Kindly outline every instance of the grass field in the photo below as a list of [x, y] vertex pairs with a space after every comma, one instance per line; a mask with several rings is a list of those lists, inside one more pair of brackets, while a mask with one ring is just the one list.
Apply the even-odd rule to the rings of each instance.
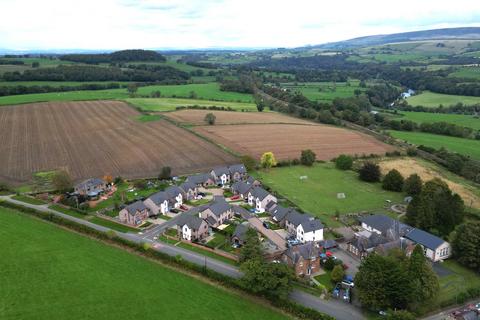
[[202, 106], [208, 107], [212, 106], [225, 107], [229, 107], [235, 110], [240, 110], [257, 111], [257, 107], [254, 103], [234, 102], [209, 100], [193, 99], [171, 98], [129, 98], [124, 100], [128, 102], [144, 111], [154, 111], [159, 112], [176, 110], [177, 107], [186, 106]]
[[87, 220], [93, 223], [121, 232], [125, 233], [130, 232], [137, 232], [140, 230], [133, 228], [129, 227], [122, 224], [118, 223], [105, 219], [95, 216]]
[[438, 113], [418, 112], [407, 112], [403, 111], [398, 114], [404, 116], [396, 119], [404, 119], [416, 122], [417, 123], [424, 123], [445, 122], [452, 123], [457, 125], [471, 128], [476, 130], [480, 130], [480, 118], [475, 118], [471, 115], [445, 114]]
[[408, 103], [413, 106], [433, 107], [437, 107], [440, 105], [447, 106], [454, 105], [460, 102], [466, 105], [472, 105], [480, 103], [480, 97], [467, 96], [453, 95], [434, 93], [429, 91], [424, 91], [423, 93], [409, 97], [407, 100]]
[[78, 86], [86, 84], [108, 84], [113, 83], [124, 84], [128, 84], [128, 81], [87, 81], [83, 82], [77, 81], [10, 81], [12, 82], [6, 81], [0, 81], [0, 87], [3, 86], [49, 86], [53, 87], [68, 86]]
[[186, 275], [181, 274], [138, 256], [70, 232], [12, 211], [0, 208], [0, 223], [2, 227], [0, 242], [7, 244], [0, 247], [0, 261], [2, 290], [0, 290], [0, 319], [73, 319], [97, 319], [101, 320], [116, 319], [201, 319], [251, 319], [254, 313], [256, 319], [287, 319], [287, 317], [241, 296], [207, 284]]
[[460, 292], [466, 291], [467, 289], [480, 286], [480, 277], [474, 272], [460, 265], [455, 261], [450, 259], [441, 264], [442, 266], [450, 270], [452, 274], [439, 278], [440, 286], [440, 292], [436, 302], [440, 303], [453, 298]]
[[366, 90], [359, 87], [359, 81], [353, 80], [348, 82], [339, 82], [334, 84], [333, 82], [319, 82], [299, 83], [296, 85], [293, 83], [288, 83], [282, 84], [282, 87], [290, 89], [293, 91], [299, 91], [309, 99], [314, 101], [329, 102], [333, 101], [336, 98], [344, 98], [353, 97], [355, 89]]
[[472, 78], [470, 79], [480, 79], [480, 67], [463, 67], [449, 74], [449, 77]]
[[[270, 169], [270, 171], [257, 171], [256, 175], [268, 186], [293, 202], [305, 211], [319, 217], [330, 226], [336, 226], [340, 224], [333, 220], [336, 210], [340, 213], [349, 213], [363, 211], [383, 211], [387, 200], [394, 202], [400, 202], [404, 199], [402, 193], [389, 192], [382, 190], [380, 184], [372, 184], [363, 182], [358, 179], [358, 174], [352, 171], [343, 171], [336, 169], [332, 163], [316, 164], [312, 167], [299, 166]], [[337, 199], [337, 193], [345, 193], [345, 199]], [[303, 180], [299, 177], [308, 177]]]
[[438, 149], [442, 147], [450, 151], [455, 152], [472, 157], [474, 159], [480, 160], [480, 140], [475, 140], [459, 138], [420, 132], [390, 131], [390, 133], [393, 137], [418, 145], [424, 145]]
[[27, 196], [23, 195], [16, 195], [12, 197], [15, 200], [31, 204], [36, 205], [40, 205], [45, 204], [45, 202], [41, 200]]

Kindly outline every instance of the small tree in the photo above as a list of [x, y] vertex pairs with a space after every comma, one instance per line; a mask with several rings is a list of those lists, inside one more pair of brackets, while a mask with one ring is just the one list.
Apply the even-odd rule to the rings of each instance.
[[359, 178], [364, 181], [369, 182], [379, 182], [380, 180], [381, 175], [380, 168], [377, 164], [370, 162], [366, 162], [359, 171]]
[[73, 183], [71, 178], [69, 174], [65, 171], [61, 170], [56, 172], [55, 173], [52, 178], [52, 183], [55, 189], [63, 193], [68, 191], [73, 188]]
[[244, 165], [247, 171], [251, 171], [255, 170], [256, 164], [256, 163], [255, 159], [248, 155], [245, 155], [241, 157], [241, 161]]
[[32, 63], [32, 68], [39, 68], [40, 64], [40, 63], [36, 61]]
[[270, 169], [272, 167], [276, 166], [277, 163], [274, 154], [271, 152], [265, 152], [261, 157], [261, 166], [266, 169]]
[[404, 184], [404, 179], [403, 177], [398, 170], [394, 169], [391, 169], [384, 178], [383, 180], [382, 187], [384, 190], [394, 191], [398, 192], [402, 191]]
[[257, 110], [260, 112], [262, 112], [264, 110], [265, 106], [263, 101], [258, 101], [256, 105], [257, 106]]
[[169, 180], [171, 177], [171, 168], [168, 166], [164, 166], [166, 167], [162, 167], [162, 169], [158, 177], [159, 180]]
[[349, 170], [352, 168], [353, 164], [353, 159], [351, 156], [345, 155], [341, 154], [343, 155], [339, 155], [335, 160], [335, 167], [341, 170]]
[[120, 176], [116, 176], [118, 177], [115, 177], [114, 181], [113, 181], [115, 185], [118, 185], [123, 183], [124, 181], [124, 179]]
[[134, 185], [135, 188], [142, 190], [146, 189], [147, 185], [146, 181], [142, 179], [138, 180], [136, 180], [133, 185]]
[[331, 280], [336, 283], [342, 281], [345, 275], [345, 272], [342, 266], [340, 265], [336, 265], [333, 269], [331, 273]]
[[421, 192], [423, 184], [423, 182], [420, 176], [416, 174], [412, 174], [405, 180], [403, 189], [405, 193], [411, 196], [419, 195]]
[[130, 95], [130, 97], [134, 97], [138, 89], [138, 87], [136, 83], [130, 83], [129, 85], [128, 83], [127, 90]]
[[312, 150], [308, 149], [307, 150], [303, 150], [301, 153], [300, 162], [304, 165], [308, 166], [312, 166], [316, 159], [316, 155]]
[[204, 120], [207, 124], [212, 125], [214, 125], [216, 120], [216, 116], [212, 113], [207, 113], [205, 116]]
[[261, 246], [260, 240], [257, 233], [253, 228], [249, 228], [246, 233], [244, 244], [240, 251], [239, 261], [242, 263], [249, 260], [263, 260], [263, 252]]

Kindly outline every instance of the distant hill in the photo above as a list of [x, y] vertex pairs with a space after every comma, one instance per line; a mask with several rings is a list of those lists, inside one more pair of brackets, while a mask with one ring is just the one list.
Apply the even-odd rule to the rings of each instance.
[[335, 42], [312, 46], [309, 48], [334, 49], [345, 49], [381, 45], [390, 43], [427, 40], [442, 40], [465, 39], [480, 40], [480, 27], [464, 27], [462, 28], [450, 28], [418, 31], [392, 34], [382, 35], [377, 35], [354, 38], [349, 40]]

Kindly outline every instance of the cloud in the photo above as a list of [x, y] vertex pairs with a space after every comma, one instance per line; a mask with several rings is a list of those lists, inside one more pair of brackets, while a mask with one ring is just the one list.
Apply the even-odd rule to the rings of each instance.
[[81, 1], [65, 0], [45, 0], [40, 2], [31, 0], [0, 0], [2, 15], [0, 22], [0, 47], [15, 49], [66, 49], [71, 48], [94, 49], [151, 48], [174, 47], [179, 48], [232, 47], [290, 47], [341, 40], [364, 35], [409, 31], [428, 28], [472, 25], [480, 27], [480, 1], [458, 0], [454, 2], [443, 0], [405, 0], [394, 4], [390, 1], [370, 0], [365, 1], [341, 0], [330, 2], [314, 0], [281, 1], [265, 0], [85, 0]]

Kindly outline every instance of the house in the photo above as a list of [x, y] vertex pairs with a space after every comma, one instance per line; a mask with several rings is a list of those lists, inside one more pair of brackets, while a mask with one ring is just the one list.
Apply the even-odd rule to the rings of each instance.
[[104, 192], [108, 189], [108, 185], [107, 184], [104, 180], [97, 178], [93, 178], [82, 181], [74, 186], [74, 192], [79, 195], [86, 196], [93, 198], [96, 197]]
[[248, 197], [248, 193], [253, 187], [253, 186], [245, 182], [241, 181], [237, 181], [231, 185], [231, 190], [233, 194], [238, 195], [243, 199], [247, 199]]
[[208, 225], [205, 220], [197, 216], [188, 214], [183, 216], [177, 224], [177, 230], [181, 239], [193, 242], [197, 242], [202, 240], [208, 237], [209, 231]]
[[235, 229], [231, 238], [231, 240], [232, 244], [236, 245], [240, 245], [240, 246], [244, 244], [246, 239], [246, 235], [249, 228], [249, 225], [247, 224], [239, 224]]
[[270, 201], [277, 202], [277, 198], [264, 189], [260, 187], [252, 187], [248, 192], [248, 203], [250, 206], [254, 206], [256, 211], [262, 213], [260, 212], [265, 212], [265, 209], [267, 205]]
[[223, 186], [229, 183], [230, 183], [231, 178], [230, 173], [230, 171], [228, 167], [224, 166], [225, 167], [218, 167], [214, 168], [211, 172], [211, 175], [217, 185], [221, 185]]
[[169, 210], [169, 202], [170, 196], [165, 192], [161, 191], [154, 194], [147, 198], [144, 202], [145, 205], [149, 208], [152, 215], [158, 215], [160, 214], [165, 215]]
[[296, 235], [297, 230], [298, 226], [304, 222], [313, 220], [315, 219], [311, 216], [307, 214], [302, 214], [295, 210], [290, 208], [290, 209], [284, 219], [285, 219], [285, 228], [289, 234], [294, 235]]
[[308, 242], [301, 245], [293, 246], [287, 249], [282, 256], [282, 261], [291, 267], [293, 267], [297, 276], [310, 276], [320, 270], [320, 251], [317, 245], [313, 242]]
[[414, 228], [412, 227], [392, 218], [385, 215], [377, 214], [375, 215], [370, 215], [362, 217], [359, 220], [363, 229], [380, 234], [386, 237], [390, 236], [393, 238], [397, 238], [406, 234]]
[[252, 217], [252, 215], [249, 211], [244, 208], [240, 206], [234, 205], [232, 205], [232, 209], [235, 216], [241, 217], [242, 219], [247, 220]]
[[184, 194], [183, 190], [177, 186], [173, 185], [165, 189], [165, 193], [169, 196], [168, 200], [171, 207], [178, 208], [183, 204]]
[[253, 186], [259, 187], [260, 185], [261, 187], [261, 182], [258, 180], [252, 177], [253, 176], [248, 176], [245, 180], [245, 182]]
[[215, 185], [215, 182], [213, 178], [210, 174], [206, 173], [202, 173], [200, 174], [192, 175], [187, 177], [186, 182], [190, 182], [195, 184], [198, 186], [206, 187]]
[[233, 181], [238, 181], [242, 180], [246, 177], [247, 173], [247, 171], [244, 165], [242, 164], [236, 164], [228, 167], [230, 175], [230, 179]]
[[299, 224], [296, 230], [296, 238], [302, 243], [308, 242], [323, 241], [323, 231], [324, 227], [322, 223], [317, 219], [312, 220], [306, 220]]
[[141, 225], [149, 216], [149, 210], [147, 206], [141, 201], [137, 201], [127, 206], [119, 212], [119, 218], [121, 222], [134, 226]]
[[196, 184], [192, 182], [188, 181], [186, 181], [179, 186], [180, 188], [183, 192], [185, 196], [185, 200], [189, 201], [192, 200], [196, 199], [198, 195], [198, 189]]
[[214, 202], [210, 204], [203, 210], [199, 212], [199, 216], [207, 222], [210, 227], [216, 228], [227, 221], [233, 218], [234, 213], [233, 209], [231, 205], [227, 203], [223, 197], [215, 197]]
[[271, 219], [282, 227], [286, 226], [285, 225], [285, 219], [288, 213], [294, 209], [288, 208], [286, 208], [280, 205], [277, 205], [269, 211], [271, 216]]
[[365, 231], [357, 233], [352, 240], [347, 243], [347, 251], [360, 258], [363, 258], [375, 251], [378, 245], [384, 244], [390, 242], [387, 238], [378, 233], [374, 232], [370, 232], [365, 230]]
[[421, 245], [424, 250], [425, 256], [434, 262], [444, 260], [450, 257], [452, 252], [451, 244], [440, 238], [422, 230], [418, 229], [414, 229], [405, 235], [405, 239], [406, 238], [417, 244]]

